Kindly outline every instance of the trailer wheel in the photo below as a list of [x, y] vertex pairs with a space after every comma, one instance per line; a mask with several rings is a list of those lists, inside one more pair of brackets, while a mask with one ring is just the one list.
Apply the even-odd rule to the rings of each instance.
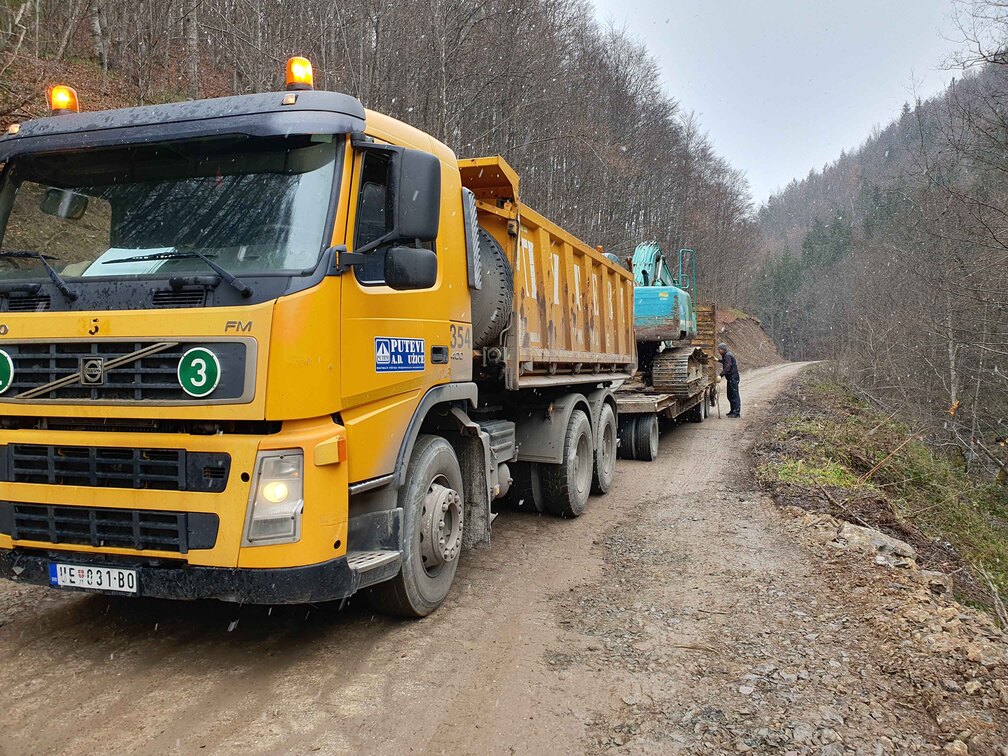
[[656, 459], [658, 454], [659, 430], [657, 414], [645, 414], [637, 417], [635, 429], [635, 458], [642, 461], [652, 461]]
[[570, 416], [564, 439], [563, 462], [557, 465], [547, 464], [541, 466], [541, 475], [547, 511], [556, 516], [566, 518], [577, 517], [583, 513], [590, 493], [594, 460], [591, 427], [587, 416], [581, 409], [574, 409]]
[[618, 429], [619, 445], [618, 454], [619, 458], [630, 460], [636, 459], [635, 446], [636, 423], [637, 415], [620, 415], [618, 419]]
[[447, 596], [458, 566], [462, 540], [464, 504], [462, 478], [458, 461], [452, 446], [442, 437], [422, 434], [416, 441], [406, 474], [406, 483], [399, 491], [398, 501], [403, 510], [403, 549], [401, 570], [396, 577], [371, 589], [368, 600], [381, 612], [409, 617], [423, 617], [437, 609]]
[[597, 438], [597, 445], [594, 457], [594, 465], [592, 485], [592, 492], [596, 494], [604, 494], [608, 492], [614, 478], [618, 443], [616, 417], [611, 405], [603, 404], [600, 416]]

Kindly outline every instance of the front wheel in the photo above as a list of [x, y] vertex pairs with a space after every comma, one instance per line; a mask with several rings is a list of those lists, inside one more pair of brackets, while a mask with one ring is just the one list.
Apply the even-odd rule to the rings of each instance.
[[416, 441], [406, 475], [406, 483], [399, 491], [399, 504], [403, 511], [403, 550], [401, 571], [395, 578], [372, 588], [369, 597], [375, 608], [382, 612], [409, 617], [423, 617], [437, 609], [447, 595], [457, 570], [462, 542], [464, 507], [463, 486], [459, 463], [453, 448], [444, 438], [422, 434]]

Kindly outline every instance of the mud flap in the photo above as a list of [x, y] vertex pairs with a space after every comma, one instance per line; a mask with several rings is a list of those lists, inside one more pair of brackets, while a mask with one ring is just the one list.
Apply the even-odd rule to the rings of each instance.
[[464, 493], [464, 515], [465, 525], [462, 544], [465, 550], [489, 546], [492, 517], [490, 507], [494, 494], [492, 487], [496, 477], [491, 471], [492, 457], [490, 445], [490, 436], [461, 409], [452, 407], [451, 415], [458, 427], [458, 435], [453, 435], [449, 440], [455, 449], [463, 479]]
[[490, 489], [490, 473], [488, 466], [491, 457], [489, 445], [489, 435], [477, 429], [477, 435], [460, 434], [452, 443], [456, 448], [464, 484], [465, 527], [463, 533], [463, 549], [470, 549], [489, 546], [491, 521], [490, 503], [493, 495]]
[[347, 543], [348, 551], [402, 550], [401, 536], [403, 512], [401, 508], [372, 512], [349, 517]]

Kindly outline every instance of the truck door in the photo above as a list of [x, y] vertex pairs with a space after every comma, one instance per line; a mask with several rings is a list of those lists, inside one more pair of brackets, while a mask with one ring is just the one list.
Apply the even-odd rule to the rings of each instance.
[[[437, 280], [431, 288], [404, 291], [391, 289], [384, 281], [384, 262], [391, 244], [383, 245], [365, 253], [365, 260], [342, 275], [341, 319], [343, 352], [341, 370], [344, 412], [350, 448], [350, 482], [391, 473], [399, 446], [419, 401], [431, 386], [449, 380], [448, 354], [450, 341], [451, 297], [446, 293], [450, 272], [437, 240], [421, 246], [433, 247], [438, 257]], [[393, 202], [390, 172], [393, 154], [379, 151], [356, 151], [354, 158], [346, 246], [352, 252], [388, 233], [392, 225]], [[457, 293], [465, 293], [467, 289], [455, 287]]]

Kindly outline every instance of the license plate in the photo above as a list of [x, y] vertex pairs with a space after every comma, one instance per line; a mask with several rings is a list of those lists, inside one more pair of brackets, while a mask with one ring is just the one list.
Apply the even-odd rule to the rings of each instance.
[[133, 570], [98, 566], [86, 566], [55, 563], [49, 564], [50, 585], [56, 587], [67, 587], [91, 590], [110, 591], [129, 594], [136, 594], [138, 589], [138, 578], [137, 571]]

